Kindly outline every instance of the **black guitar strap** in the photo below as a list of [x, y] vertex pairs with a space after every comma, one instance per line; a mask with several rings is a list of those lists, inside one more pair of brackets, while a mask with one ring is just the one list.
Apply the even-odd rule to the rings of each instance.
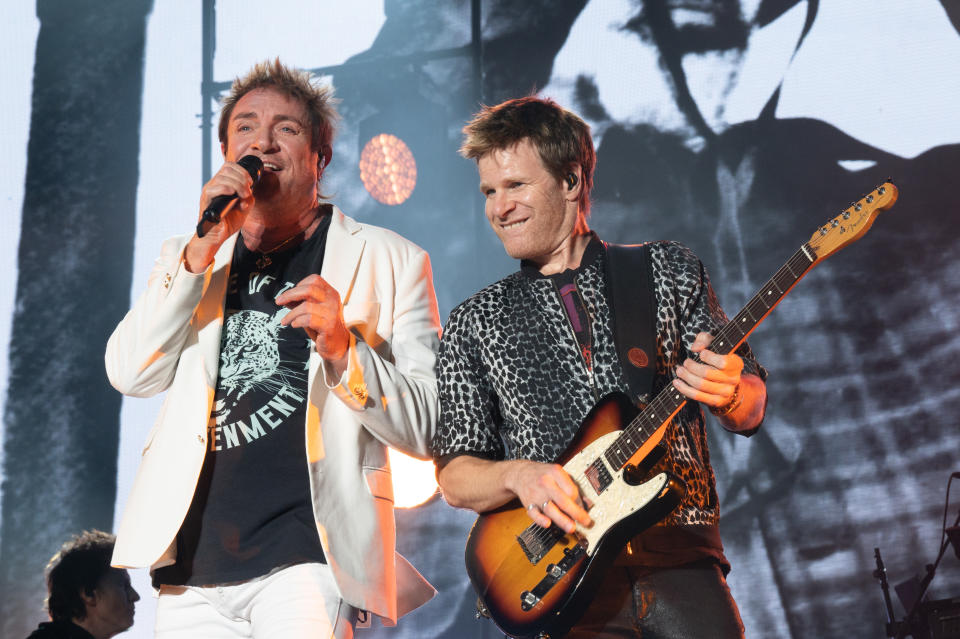
[[656, 339], [656, 299], [654, 292], [651, 262], [648, 245], [618, 245], [605, 243], [606, 255], [607, 296], [610, 303], [614, 337], [625, 378], [634, 400], [642, 396], [651, 394], [656, 367], [657, 344]]

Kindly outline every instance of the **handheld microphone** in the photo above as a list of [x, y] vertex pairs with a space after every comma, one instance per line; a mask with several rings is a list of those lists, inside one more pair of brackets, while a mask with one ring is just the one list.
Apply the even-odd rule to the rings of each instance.
[[[227, 195], [220, 195], [213, 198], [203, 213], [196, 229], [198, 238], [202, 238], [211, 228], [220, 222], [222, 214], [240, 197], [235, 193]], [[245, 155], [236, 162], [247, 171], [255, 184], [259, 181], [263, 170], [263, 161], [255, 155]]]

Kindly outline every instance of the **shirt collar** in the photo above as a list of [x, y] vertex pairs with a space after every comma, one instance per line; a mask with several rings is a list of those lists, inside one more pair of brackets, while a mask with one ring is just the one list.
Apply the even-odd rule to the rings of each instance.
[[[604, 244], [593, 230], [589, 232], [590, 239], [588, 244], [585, 249], [579, 266], [575, 268], [566, 270], [554, 275], [563, 275], [569, 273], [578, 274], [594, 263], [604, 251]], [[521, 260], [520, 265], [520, 273], [530, 279], [545, 279], [551, 277], [540, 273], [539, 268], [536, 264], [528, 260]]]

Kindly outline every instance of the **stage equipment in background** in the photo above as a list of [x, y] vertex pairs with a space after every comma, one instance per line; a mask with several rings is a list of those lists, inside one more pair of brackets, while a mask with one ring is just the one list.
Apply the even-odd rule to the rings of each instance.
[[[930, 639], [960, 639], [960, 598], [952, 598], [926, 602], [921, 605], [920, 614], [926, 624]], [[917, 639], [918, 635], [913, 636]]]
[[887, 636], [891, 635], [890, 629], [895, 622], [896, 618], [889, 592], [889, 585], [886, 576], [886, 570], [881, 555], [879, 547], [875, 547], [875, 552], [876, 568], [873, 573], [874, 578], [878, 579], [883, 596], [887, 617], [886, 629], [887, 627]]
[[946, 535], [953, 547], [955, 556], [960, 560], [960, 526], [956, 525], [946, 528]]
[[387, 86], [393, 88], [393, 99], [389, 106], [363, 119], [358, 126], [358, 141], [360, 158], [358, 165], [361, 180], [368, 193], [380, 204], [393, 207], [408, 204], [424, 205], [424, 198], [436, 197], [438, 176], [447, 174], [444, 169], [455, 156], [446, 137], [446, 132], [442, 124], [450, 119], [441, 107], [429, 101], [415, 90], [416, 84], [409, 75], [399, 74]]
[[960, 559], [960, 510], [951, 528], [946, 526], [949, 507], [950, 490], [953, 479], [960, 478], [960, 472], [953, 472], [948, 480], [943, 518], [940, 548], [934, 563], [925, 566], [926, 573], [921, 581], [915, 576], [895, 586], [895, 590], [904, 609], [908, 611], [903, 621], [896, 621], [889, 595], [885, 575], [878, 548], [874, 549], [878, 566], [874, 574], [880, 581], [887, 611], [886, 636], [901, 639], [909, 635], [916, 639], [960, 639], [960, 597], [933, 601], [923, 601], [924, 596], [949, 545], [954, 544], [954, 554]]
[[[658, 460], [653, 458], [670, 422], [688, 400], [669, 384], [640, 412], [624, 393], [614, 392], [601, 399], [588, 414], [569, 448], [558, 460], [584, 496], [593, 524], [589, 529], [578, 525], [572, 534], [552, 524], [548, 529], [531, 522], [526, 507], [517, 500], [479, 516], [469, 534], [465, 556], [468, 575], [479, 597], [478, 608], [510, 636], [526, 639], [562, 636], [591, 601], [607, 569], [628, 540], [671, 513], [686, 492], [683, 481], [664, 471], [650, 478], [650, 469]], [[734, 351], [812, 267], [865, 234], [879, 213], [895, 204], [899, 190], [888, 180], [819, 228], [733, 318], [716, 334], [710, 349], [723, 356]]]
[[409, 198], [415, 188], [417, 180], [417, 165], [412, 152], [405, 142], [396, 136], [388, 133], [381, 133], [369, 139], [362, 149], [359, 163], [360, 175], [365, 188], [378, 202], [391, 206], [401, 204]]

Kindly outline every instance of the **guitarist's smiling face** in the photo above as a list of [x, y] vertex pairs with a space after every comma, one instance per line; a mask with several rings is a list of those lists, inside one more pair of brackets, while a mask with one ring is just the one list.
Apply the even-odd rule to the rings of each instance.
[[485, 215], [511, 258], [529, 260], [537, 264], [542, 272], [557, 272], [570, 265], [570, 257], [576, 253], [575, 237], [587, 231], [585, 219], [579, 212], [578, 200], [580, 191], [579, 169], [573, 173], [574, 179], [567, 181], [557, 178], [545, 168], [535, 147], [527, 139], [508, 148], [491, 151], [478, 160], [481, 191], [485, 198]]

